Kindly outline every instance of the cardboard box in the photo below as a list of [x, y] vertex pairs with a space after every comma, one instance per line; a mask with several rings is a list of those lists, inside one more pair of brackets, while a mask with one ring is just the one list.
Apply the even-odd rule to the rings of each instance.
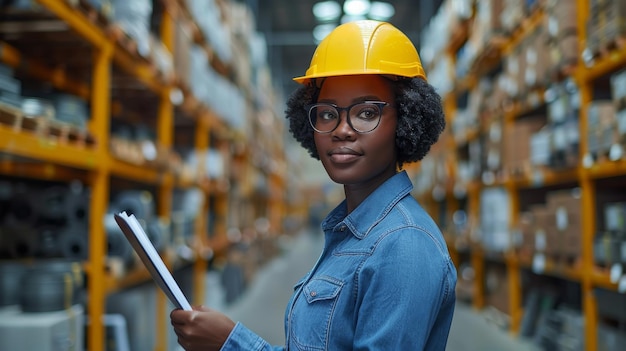
[[519, 248], [522, 254], [530, 255], [534, 253], [535, 249], [535, 243], [534, 222], [534, 217], [532, 212], [528, 211], [520, 214], [519, 227], [520, 232], [521, 236], [521, 240], [519, 244]]
[[618, 136], [620, 144], [624, 147], [626, 147], [626, 107], [618, 112], [617, 113], [616, 117], [617, 129]]
[[[573, 188], [573, 189], [553, 191], [548, 193], [546, 196], [546, 204], [549, 211], [555, 213], [560, 210], [570, 213], [581, 213], [581, 193], [580, 188]], [[567, 222], [556, 222], [557, 226], [562, 229], [567, 226]]]
[[548, 7], [548, 17], [550, 17], [553, 22], [549, 22], [549, 32], [552, 37], [560, 38], [571, 35], [576, 35], [577, 25], [577, 3], [574, 1], [554, 1], [551, 6]]
[[587, 115], [588, 121], [588, 134], [587, 136], [589, 148], [589, 152], [597, 158], [601, 159], [607, 155], [611, 146], [619, 141], [619, 137], [616, 118], [615, 105], [612, 100], [601, 100], [592, 102], [589, 106]]
[[626, 69], [616, 73], [612, 75], [610, 79], [611, 81], [611, 89], [612, 99], [616, 104], [616, 109], [619, 110], [626, 108]]
[[506, 172], [512, 175], [522, 175], [530, 172], [531, 146], [531, 138], [536, 133], [546, 124], [545, 119], [541, 116], [534, 116], [527, 118], [518, 120], [513, 124], [512, 128], [506, 128], [503, 144], [504, 149], [503, 154], [503, 166]]
[[530, 207], [530, 211], [532, 214], [534, 220], [532, 230], [535, 236], [535, 250], [538, 252], [546, 252], [548, 243], [548, 236], [551, 229], [554, 228], [554, 216], [549, 212], [548, 208], [544, 205], [534, 205]]
[[499, 266], [493, 265], [487, 267], [485, 272], [486, 288], [486, 296], [487, 304], [494, 307], [498, 310], [507, 314], [510, 314], [509, 302], [510, 290], [510, 284], [508, 284], [507, 273], [504, 266]]
[[176, 22], [175, 27], [175, 45], [173, 53], [174, 70], [177, 78], [181, 80], [188, 85], [190, 84], [189, 76], [192, 74], [191, 69], [191, 61], [190, 52], [193, 45], [192, 28], [186, 24], [188, 23], [180, 21], [182, 22]]
[[556, 237], [554, 242], [558, 247], [555, 252], [560, 255], [565, 255], [569, 257], [579, 257], [581, 252], [582, 235], [581, 196], [579, 187], [574, 189], [557, 191], [547, 193], [547, 207], [549, 212], [553, 214], [554, 218], [553, 222]]
[[540, 131], [538, 131], [531, 136], [530, 143], [530, 157], [531, 165], [536, 166], [544, 166], [549, 164], [550, 154], [551, 134], [549, 130], [543, 127]]

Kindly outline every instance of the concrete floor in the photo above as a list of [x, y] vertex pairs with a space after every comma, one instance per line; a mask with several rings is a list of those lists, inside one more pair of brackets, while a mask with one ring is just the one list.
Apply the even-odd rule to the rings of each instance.
[[[285, 306], [291, 294], [293, 285], [314, 264], [323, 245], [321, 237], [308, 234], [302, 234], [283, 243], [283, 254], [270, 262], [259, 270], [252, 283], [239, 300], [229, 306], [224, 303], [224, 293], [220, 287], [220, 279], [217, 272], [208, 272], [206, 291], [207, 291], [206, 304], [224, 312], [234, 320], [240, 321], [274, 345], [280, 345], [284, 343], [283, 319]], [[527, 341], [519, 340], [489, 321], [484, 312], [478, 311], [464, 303], [458, 302], [446, 351], [533, 351], [540, 350]], [[175, 346], [172, 350], [179, 350]]]

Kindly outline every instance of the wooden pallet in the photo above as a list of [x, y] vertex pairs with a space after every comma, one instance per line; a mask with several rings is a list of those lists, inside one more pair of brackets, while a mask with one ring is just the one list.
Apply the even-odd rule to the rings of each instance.
[[617, 33], [616, 35], [609, 37], [604, 38], [596, 44], [592, 46], [588, 46], [587, 49], [589, 51], [590, 57], [585, 60], [588, 62], [597, 59], [607, 59], [617, 51], [625, 50], [626, 46], [626, 33]]
[[574, 255], [562, 253], [549, 256], [548, 257], [552, 265], [550, 269], [556, 273], [564, 276], [569, 278], [573, 278], [577, 276], [581, 271], [582, 261], [580, 255]]
[[87, 131], [70, 124], [51, 119], [43, 116], [27, 116], [18, 108], [0, 103], [0, 125], [5, 125], [10, 127], [16, 132], [22, 132], [34, 134], [42, 138], [53, 139], [60, 143], [72, 145], [78, 147], [95, 147], [95, 140], [91, 134]]
[[546, 87], [549, 82], [553, 82], [555, 81], [560, 82], [564, 80], [569, 77], [573, 76], [576, 70], [578, 63], [578, 58], [570, 58], [558, 63], [552, 68], [549, 70], [546, 81]]
[[101, 9], [96, 8], [89, 1], [85, 0], [65, 0], [66, 3], [82, 14], [93, 23], [97, 25], [102, 28], [106, 28], [109, 24], [112, 13], [112, 8], [110, 9], [105, 8]]
[[606, 40], [601, 40], [599, 47], [599, 53], [598, 53], [600, 57], [606, 57], [611, 56], [613, 52], [623, 50], [626, 46], [626, 33], [618, 33], [613, 36], [606, 38]]

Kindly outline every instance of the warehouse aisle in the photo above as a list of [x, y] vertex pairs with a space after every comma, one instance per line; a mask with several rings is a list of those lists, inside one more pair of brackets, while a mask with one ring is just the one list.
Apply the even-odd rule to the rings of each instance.
[[[284, 344], [283, 320], [284, 308], [291, 294], [293, 285], [315, 262], [322, 247], [322, 237], [304, 233], [296, 237], [283, 241], [283, 254], [260, 269], [251, 285], [238, 301], [227, 307], [223, 302], [224, 293], [221, 291], [218, 274], [214, 272], [208, 273], [207, 286], [207, 304], [224, 312], [235, 320], [240, 321], [273, 344]], [[447, 351], [531, 351], [540, 350], [527, 343], [513, 338], [508, 333], [489, 323], [485, 316], [463, 303], [458, 303], [449, 340]]]

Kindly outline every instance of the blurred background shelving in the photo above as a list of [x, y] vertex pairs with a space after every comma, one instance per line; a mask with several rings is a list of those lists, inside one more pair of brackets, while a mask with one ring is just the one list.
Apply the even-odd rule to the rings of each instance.
[[[3, 1], [0, 13], [0, 116], [0, 204], [0, 249], [3, 280], [16, 285], [27, 275], [46, 270], [48, 266], [61, 265], [60, 288], [49, 281], [33, 281], [34, 286], [65, 296], [62, 281], [78, 266], [78, 273], [69, 275], [78, 287], [71, 302], [85, 309], [71, 318], [86, 323], [85, 332], [72, 334], [71, 349], [104, 350], [111, 346], [105, 315], [124, 315], [133, 334], [132, 349], [168, 349], [168, 314], [172, 306], [156, 288], [112, 220], [111, 213], [124, 210], [134, 213], [143, 221], [144, 228], [194, 304], [203, 303], [205, 275], [211, 264], [223, 264], [235, 239], [227, 235], [230, 228], [252, 228], [259, 237], [254, 244], [273, 241], [283, 230], [283, 221], [289, 208], [284, 190], [287, 180], [283, 140], [274, 136], [284, 134], [276, 107], [282, 104], [273, 89], [262, 45], [255, 45], [254, 17], [244, 4], [225, 1], [194, 2], [176, 1], [71, 1]], [[31, 305], [31, 312], [48, 312], [69, 303], [50, 298], [47, 305]], [[26, 303], [23, 296], [3, 294], [2, 306]], [[151, 330], [134, 330], [138, 318]], [[267, 244], [265, 260], [271, 257], [271, 245]]]
[[502, 1], [464, 1], [465, 6], [457, 6], [459, 2], [445, 1], [423, 36], [439, 43], [441, 35], [449, 39], [423, 58], [444, 100], [449, 125], [441, 147], [437, 147], [415, 174], [419, 197], [443, 227], [459, 271], [458, 296], [480, 310], [487, 308], [496, 312], [500, 325], [519, 337], [531, 339], [545, 350], [617, 350], [624, 346], [624, 262], [625, 174], [624, 163], [624, 83], [626, 65], [624, 39], [624, 5], [618, 2], [602, 1], [547, 1], [524, 2]]
[[[0, 0], [0, 278], [3, 288], [29, 284], [29, 292], [48, 291], [47, 304], [37, 303], [44, 297], [0, 291], [0, 325], [16, 313], [16, 303], [34, 314], [72, 311], [59, 318], [69, 330], [66, 349], [109, 350], [113, 328], [124, 318], [132, 350], [168, 350], [176, 347], [167, 316], [172, 307], [157, 289], [111, 220], [112, 212], [126, 210], [135, 213], [193, 304], [205, 302], [208, 271], [221, 270], [228, 301], [234, 301], [261, 266], [282, 252], [281, 240], [308, 227], [316, 228], [330, 206], [341, 200], [341, 188], [324, 181], [323, 169], [290, 140], [284, 116], [285, 99], [296, 84], [290, 79], [304, 72], [318, 40], [314, 26], [334, 26], [338, 20], [315, 20], [312, 9], [320, 2], [339, 10], [350, 1], [226, 0]], [[561, 1], [463, 0], [423, 1], [397, 0], [389, 20], [403, 30], [417, 46], [429, 79], [443, 98], [448, 128], [423, 162], [406, 166], [415, 186], [414, 195], [432, 215], [443, 230], [459, 275], [457, 299], [478, 312], [487, 311], [494, 326], [547, 350], [621, 350], [626, 344], [626, 155], [626, 5], [621, 1], [591, 0]], [[72, 323], [86, 325], [70, 331]]]

